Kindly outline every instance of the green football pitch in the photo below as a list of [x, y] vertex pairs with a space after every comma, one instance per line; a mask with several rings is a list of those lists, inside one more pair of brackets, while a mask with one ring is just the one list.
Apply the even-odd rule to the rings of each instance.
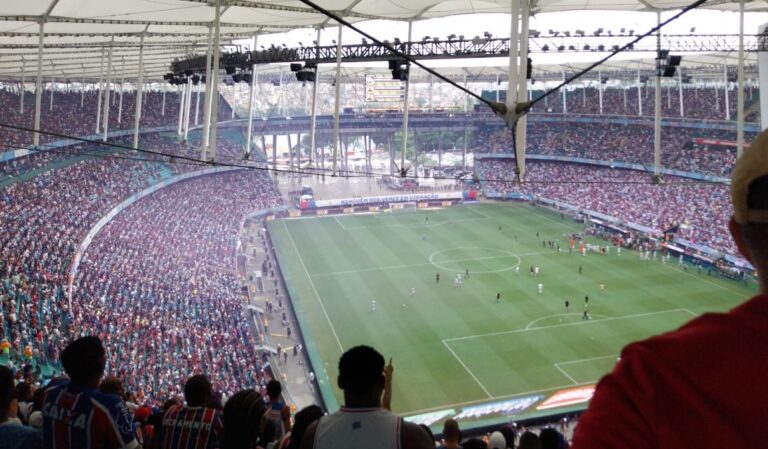
[[[406, 415], [450, 408], [458, 410], [465, 406], [534, 394], [544, 395], [573, 386], [592, 384], [613, 367], [622, 347], [629, 342], [672, 329], [702, 313], [732, 308], [754, 292], [754, 287], [704, 274], [691, 267], [685, 272], [674, 258], [670, 264], [640, 260], [635, 252], [625, 250], [619, 255], [613, 247], [608, 255], [569, 253], [566, 234], [583, 231], [585, 226], [548, 209], [520, 204], [502, 204], [459, 206], [436, 210], [403, 210], [395, 212], [276, 220], [268, 225], [318, 379], [331, 404], [343, 402], [336, 384], [337, 362], [343, 350], [362, 344], [372, 345], [394, 363], [393, 411]], [[541, 240], [557, 240], [563, 251], [543, 246]], [[584, 320], [585, 296], [589, 295], [590, 320]], [[453, 282], [457, 272], [465, 278], [459, 288]], [[540, 266], [539, 277], [530, 275], [530, 266]]]

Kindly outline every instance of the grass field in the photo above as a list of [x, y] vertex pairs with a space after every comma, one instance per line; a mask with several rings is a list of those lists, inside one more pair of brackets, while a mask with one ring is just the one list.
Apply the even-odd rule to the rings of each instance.
[[[272, 239], [309, 347], [319, 350], [322, 366], [315, 366], [319, 381], [332, 385], [337, 401], [342, 404], [341, 392], [336, 388], [337, 362], [343, 350], [359, 344], [370, 344], [392, 360], [395, 368], [393, 411], [406, 415], [481, 403], [536, 393], [546, 394], [568, 387], [593, 383], [612, 368], [620, 351], [626, 343], [674, 328], [703, 312], [728, 310], [754, 292], [743, 285], [680, 268], [675, 259], [669, 266], [657, 261], [640, 261], [634, 251], [612, 252], [606, 256], [569, 254], [564, 234], [583, 230], [583, 226], [544, 208], [511, 204], [461, 206], [434, 211], [410, 210], [389, 213], [278, 220], [268, 224]], [[471, 271], [459, 289], [452, 286], [455, 273]], [[559, 239], [563, 252], [542, 246], [542, 240]], [[590, 322], [582, 319], [585, 295], [589, 295]], [[537, 279], [528, 273], [531, 264], [542, 267]], [[536, 292], [539, 281], [544, 285], [543, 293]], [[501, 292], [501, 303], [495, 303], [496, 292]], [[376, 312], [371, 310], [371, 300], [376, 299]], [[570, 300], [570, 310], [565, 309], [564, 300]], [[605, 293], [600, 293], [599, 284], [605, 284]]]

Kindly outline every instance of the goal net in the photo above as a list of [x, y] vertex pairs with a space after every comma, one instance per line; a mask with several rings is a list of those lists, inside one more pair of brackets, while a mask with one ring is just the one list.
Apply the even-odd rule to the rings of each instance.
[[395, 210], [403, 210], [407, 209], [414, 210], [418, 208], [418, 202], [413, 201], [411, 202], [391, 203], [390, 205], [390, 209]]

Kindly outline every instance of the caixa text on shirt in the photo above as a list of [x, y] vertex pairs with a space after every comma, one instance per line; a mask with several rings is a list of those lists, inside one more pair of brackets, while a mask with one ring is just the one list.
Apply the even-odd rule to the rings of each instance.
[[48, 418], [68, 424], [69, 426], [85, 430], [87, 422], [87, 414], [82, 413], [65, 408], [58, 408], [55, 404], [45, 403], [43, 409], [43, 415]]

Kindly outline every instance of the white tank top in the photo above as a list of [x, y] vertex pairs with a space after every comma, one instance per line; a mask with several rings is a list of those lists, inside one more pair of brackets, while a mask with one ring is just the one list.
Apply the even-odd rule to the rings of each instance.
[[321, 418], [315, 431], [314, 449], [401, 449], [401, 436], [402, 424], [401, 418], [383, 409], [351, 409], [343, 408], [337, 412]]

